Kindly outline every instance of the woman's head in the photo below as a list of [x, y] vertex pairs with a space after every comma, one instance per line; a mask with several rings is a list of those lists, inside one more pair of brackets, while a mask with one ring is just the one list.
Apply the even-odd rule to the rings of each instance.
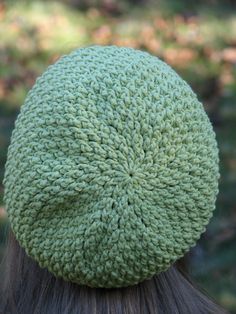
[[8, 245], [4, 259], [5, 269], [5, 276], [0, 296], [0, 313], [29, 314], [142, 314], [222, 314], [226, 312], [212, 300], [199, 290], [189, 279], [183, 271], [178, 262], [170, 267], [167, 271], [154, 276], [150, 279], [129, 287], [119, 288], [93, 288], [86, 286], [64, 281], [63, 279], [57, 278], [46, 269], [39, 267], [37, 262], [30, 258], [16, 240], [14, 235], [10, 230], [8, 241]]
[[167, 270], [194, 245], [206, 227], [212, 215], [218, 190], [219, 169], [218, 164], [218, 150], [214, 131], [202, 105], [190, 87], [167, 64], [146, 52], [130, 48], [111, 46], [91, 46], [78, 49], [60, 59], [39, 78], [28, 95], [15, 124], [9, 147], [4, 178], [4, 200], [13, 233], [27, 255], [52, 274], [66, 282], [96, 288], [122, 288], [134, 286], [146, 280], [152, 285], [154, 276]]

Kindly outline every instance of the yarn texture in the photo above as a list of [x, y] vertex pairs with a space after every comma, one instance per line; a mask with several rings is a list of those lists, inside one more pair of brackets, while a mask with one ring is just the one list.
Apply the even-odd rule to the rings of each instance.
[[28, 255], [56, 276], [83, 285], [108, 288], [134, 285], [163, 271], [195, 245], [212, 217], [218, 192], [219, 162], [217, 142], [211, 123], [203, 107], [190, 87], [169, 65], [147, 52], [126, 47], [94, 45], [77, 49], [62, 57], [42, 74], [28, 94], [16, 120], [7, 154], [4, 177], [4, 201], [11, 227], [17, 239]]

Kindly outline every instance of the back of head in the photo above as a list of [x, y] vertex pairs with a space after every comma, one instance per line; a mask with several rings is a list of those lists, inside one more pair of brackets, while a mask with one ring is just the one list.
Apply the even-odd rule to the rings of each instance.
[[226, 312], [203, 292], [191, 281], [178, 263], [170, 266], [168, 270], [152, 277], [152, 278], [132, 286], [120, 288], [94, 288], [69, 282], [57, 277], [52, 274], [45, 268], [41, 268], [33, 259], [28, 256], [15, 238], [14, 234], [10, 230], [8, 241], [8, 246], [4, 261], [6, 266], [4, 279], [0, 296], [0, 313], [29, 314], [111, 314], [202, 314], [210, 313], [215, 314], [222, 314]]
[[[5, 291], [14, 290], [17, 309], [21, 308], [24, 313], [36, 313], [37, 306], [41, 308], [40, 313], [216, 313], [216, 308], [177, 271], [173, 264], [193, 246], [205, 230], [214, 210], [218, 187], [219, 170], [218, 163], [218, 150], [214, 131], [202, 105], [186, 82], [164, 62], [146, 52], [129, 48], [110, 46], [91, 46], [78, 49], [60, 59], [41, 76], [28, 94], [15, 123], [8, 152], [4, 178], [4, 199], [12, 231], [13, 254], [9, 253], [9, 266], [18, 258], [21, 265], [14, 282], [9, 269]], [[29, 305], [29, 311], [23, 311], [25, 300], [35, 300]], [[10, 290], [8, 285], [11, 280], [13, 284]]]

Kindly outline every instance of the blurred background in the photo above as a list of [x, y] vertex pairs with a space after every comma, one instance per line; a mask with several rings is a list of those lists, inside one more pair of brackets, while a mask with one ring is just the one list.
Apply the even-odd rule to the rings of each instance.
[[[232, 313], [236, 313], [236, 0], [200, 0], [196, 1], [180, 0], [61, 0], [55, 1], [24, 0], [10, 1], [0, 1], [0, 182], [2, 182], [7, 151], [14, 122], [27, 93], [34, 83], [37, 76], [41, 74], [49, 64], [54, 63], [59, 57], [75, 48], [92, 44], [128, 46], [147, 51], [167, 62], [189, 83], [203, 103], [216, 132], [220, 150], [221, 168], [220, 191], [214, 216], [211, 220], [206, 233], [202, 236], [196, 247], [191, 250], [188, 258], [190, 262], [190, 273], [205, 290]], [[4, 250], [8, 223], [3, 202], [3, 187], [1, 183], [0, 188], [0, 261]]]

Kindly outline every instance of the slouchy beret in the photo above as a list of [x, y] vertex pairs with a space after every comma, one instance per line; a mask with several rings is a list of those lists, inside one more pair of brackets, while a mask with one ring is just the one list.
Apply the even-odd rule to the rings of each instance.
[[27, 95], [15, 122], [8, 149], [3, 182], [4, 186], [4, 201], [11, 227], [19, 243], [30, 257], [38, 262], [39, 266], [47, 269], [57, 277], [83, 285], [108, 288], [134, 285], [165, 270], [197, 243], [212, 216], [218, 191], [219, 167], [218, 146], [213, 128], [203, 106], [188, 84], [168, 65], [157, 57], [143, 51], [126, 47], [92, 45], [77, 49], [62, 57], [39, 77]]

